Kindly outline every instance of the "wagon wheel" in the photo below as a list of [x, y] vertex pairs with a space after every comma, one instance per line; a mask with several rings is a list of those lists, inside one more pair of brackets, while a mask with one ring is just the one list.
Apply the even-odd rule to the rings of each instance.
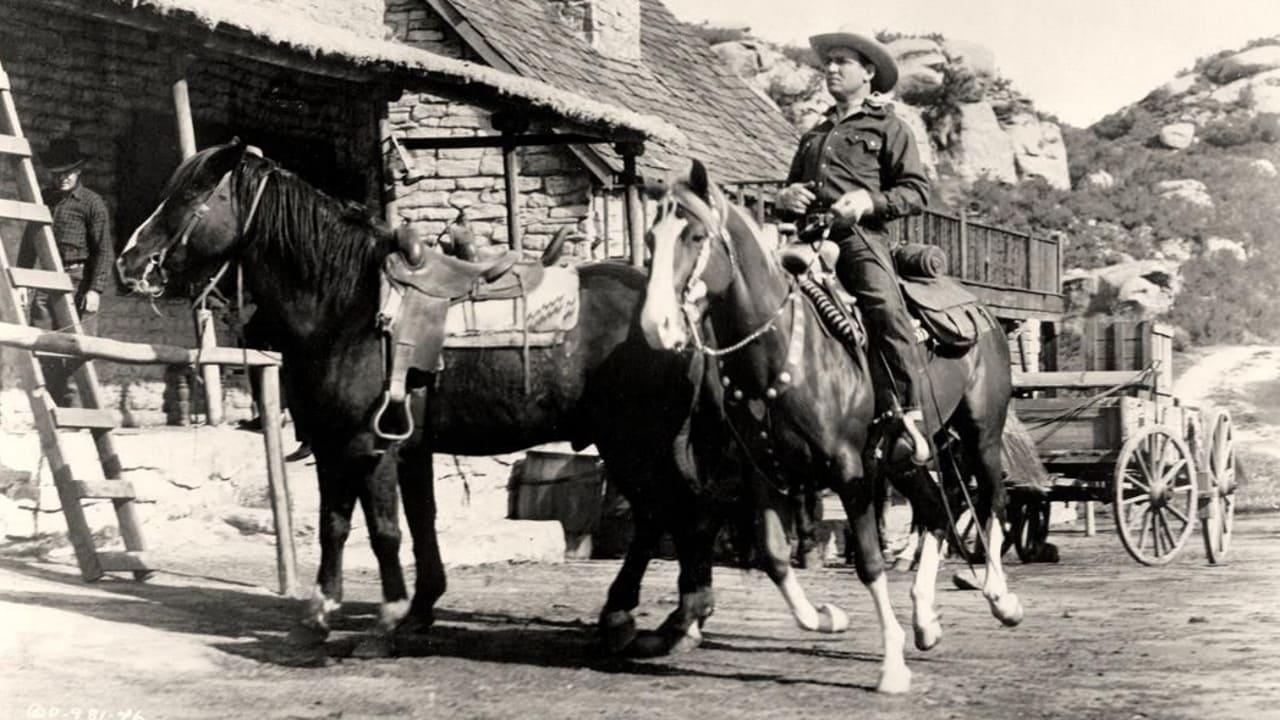
[[1234, 519], [1236, 480], [1236, 467], [1232, 421], [1229, 413], [1220, 409], [1212, 417], [1212, 421], [1208, 425], [1211, 429], [1206, 438], [1206, 472], [1209, 480], [1207, 506], [1208, 513], [1201, 524], [1206, 553], [1210, 562], [1215, 564], [1223, 561], [1229, 551]]
[[1149, 565], [1164, 564], [1171, 561], [1192, 531], [1196, 516], [1197, 491], [1194, 461], [1186, 443], [1166, 425], [1152, 425], [1141, 429], [1128, 439], [1121, 448], [1113, 482], [1115, 522], [1123, 545], [1136, 561]]

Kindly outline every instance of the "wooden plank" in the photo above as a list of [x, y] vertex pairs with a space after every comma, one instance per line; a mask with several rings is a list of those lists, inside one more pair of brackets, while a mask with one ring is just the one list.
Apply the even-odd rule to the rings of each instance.
[[76, 494], [83, 499], [134, 499], [136, 496], [134, 488], [131, 482], [122, 480], [105, 480], [101, 481], [72, 481], [71, 485]]
[[155, 344], [129, 343], [91, 336], [50, 332], [10, 322], [0, 322], [0, 345], [91, 359], [101, 359], [128, 364], [203, 365], [207, 364], [263, 366], [280, 364], [279, 353], [226, 347], [218, 347], [205, 351]]
[[139, 574], [148, 574], [155, 569], [148, 563], [148, 554], [142, 551], [103, 551], [96, 553], [103, 572], [121, 572], [130, 571]]
[[287, 597], [296, 597], [298, 588], [297, 566], [292, 527], [292, 506], [288, 489], [280, 428], [281, 421], [279, 367], [270, 366], [258, 369], [260, 380], [258, 401], [263, 423], [265, 448], [272, 511], [275, 522], [279, 587], [281, 594]]
[[10, 219], [22, 222], [31, 222], [47, 224], [51, 224], [52, 220], [49, 210], [45, 205], [36, 203], [4, 199], [0, 199], [0, 218]]
[[29, 288], [52, 292], [71, 292], [75, 289], [70, 278], [65, 272], [13, 267], [8, 267], [7, 271], [11, 283], [16, 287]]
[[6, 92], [10, 90], [11, 88], [9, 77], [6, 72], [0, 69], [0, 91]]
[[30, 158], [32, 154], [30, 143], [27, 138], [9, 135], [0, 135], [0, 154]]
[[119, 426], [115, 413], [106, 409], [57, 407], [53, 411], [54, 422], [59, 429], [113, 429]]
[[1143, 373], [1126, 370], [1104, 371], [1013, 372], [1013, 382], [1016, 390], [1057, 389], [1083, 389], [1111, 387], [1121, 385], [1132, 385], [1145, 388], [1150, 387], [1150, 382]]

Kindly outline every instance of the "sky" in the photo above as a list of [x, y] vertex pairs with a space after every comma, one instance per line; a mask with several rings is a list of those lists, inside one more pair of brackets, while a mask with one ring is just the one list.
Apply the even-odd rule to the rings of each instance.
[[932, 33], [977, 42], [993, 50], [999, 72], [1033, 100], [1037, 108], [1081, 128], [1137, 100], [1207, 54], [1239, 47], [1254, 38], [1280, 35], [1280, 0], [889, 0], [879, 3], [849, 0], [663, 0], [679, 19], [749, 26], [754, 35], [780, 43], [805, 45], [809, 35], [855, 25], [872, 34], [881, 29], [905, 33]]

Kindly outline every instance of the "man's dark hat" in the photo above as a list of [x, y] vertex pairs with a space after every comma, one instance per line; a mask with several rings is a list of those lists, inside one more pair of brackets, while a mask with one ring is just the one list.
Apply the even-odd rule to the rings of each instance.
[[896, 86], [899, 73], [897, 64], [888, 48], [873, 38], [856, 32], [851, 26], [845, 26], [838, 31], [810, 36], [810, 44], [820, 62], [825, 63], [827, 54], [834, 48], [839, 47], [851, 48], [859, 53], [876, 67], [876, 73], [871, 82], [871, 89], [876, 92], [883, 93], [889, 92]]
[[54, 173], [67, 172], [79, 168], [87, 161], [87, 157], [82, 154], [77, 139], [70, 137], [62, 137], [53, 140], [41, 157], [42, 162], [49, 171]]

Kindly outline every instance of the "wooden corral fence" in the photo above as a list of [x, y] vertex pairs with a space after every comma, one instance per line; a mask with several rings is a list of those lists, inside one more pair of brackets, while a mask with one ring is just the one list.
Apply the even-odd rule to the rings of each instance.
[[49, 332], [24, 325], [0, 322], [0, 345], [36, 352], [51, 353], [85, 359], [97, 359], [128, 364], [160, 364], [173, 366], [214, 367], [222, 365], [249, 367], [260, 377], [258, 401], [263, 426], [267, 473], [276, 534], [278, 579], [281, 595], [296, 597], [299, 587], [292, 527], [292, 508], [283, 459], [279, 371], [281, 360], [277, 353], [226, 347], [213, 347], [197, 350], [165, 345], [124, 342], [89, 335]]

